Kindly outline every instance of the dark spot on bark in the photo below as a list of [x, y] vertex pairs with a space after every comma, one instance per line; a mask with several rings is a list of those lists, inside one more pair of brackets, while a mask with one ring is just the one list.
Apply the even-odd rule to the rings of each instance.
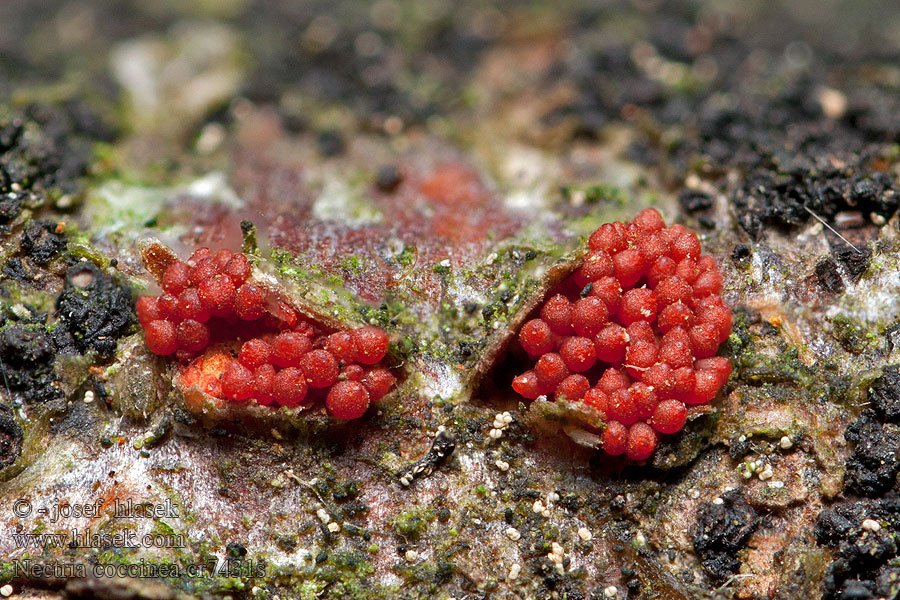
[[23, 430], [14, 417], [11, 409], [4, 404], [0, 404], [0, 470], [15, 462], [21, 453], [23, 437]]
[[130, 289], [102, 272], [90, 262], [81, 262], [68, 269], [65, 288], [57, 300], [57, 309], [61, 323], [71, 335], [75, 350], [80, 354], [92, 350], [107, 358], [115, 351], [118, 338], [125, 334], [133, 321], [133, 302]]
[[26, 226], [22, 236], [21, 247], [23, 253], [37, 264], [44, 265], [50, 261], [66, 247], [66, 235], [56, 232], [57, 224], [49, 221], [35, 221]]
[[846, 490], [859, 495], [872, 497], [877, 496], [894, 486], [897, 473], [900, 469], [900, 437], [893, 429], [889, 430], [876, 420], [875, 411], [868, 409], [862, 413], [857, 421], [848, 426], [844, 437], [856, 447], [847, 462], [844, 477], [844, 485]]
[[[816, 541], [819, 545], [835, 549], [833, 562], [829, 565], [824, 582], [824, 599], [844, 599], [848, 597], [894, 597], [898, 588], [898, 569], [892, 565], [896, 560], [899, 551], [895, 539], [900, 520], [900, 500], [892, 490], [886, 498], [843, 503], [822, 511], [816, 521], [815, 530]], [[867, 518], [879, 524], [877, 530], [862, 525]]]
[[319, 133], [317, 137], [317, 145], [321, 154], [326, 157], [333, 157], [341, 154], [344, 150], [344, 142], [339, 132], [332, 130], [326, 130]]
[[744, 244], [736, 244], [732, 251], [731, 257], [733, 261], [737, 262], [745, 259], [750, 257], [751, 253], [750, 247]]
[[240, 559], [244, 558], [247, 554], [247, 550], [243, 544], [239, 542], [229, 542], [226, 546], [226, 552], [228, 557], [235, 559]]
[[381, 191], [388, 192], [394, 191], [399, 185], [402, 180], [402, 176], [398, 168], [393, 165], [386, 165], [379, 168], [376, 175], [376, 185]]
[[739, 490], [734, 490], [721, 496], [722, 503], [704, 503], [698, 508], [697, 521], [692, 533], [694, 548], [707, 572], [717, 581], [723, 581], [741, 566], [737, 554], [746, 544], [751, 535], [759, 525], [760, 519], [755, 510], [747, 504]]
[[871, 386], [869, 392], [869, 398], [880, 418], [888, 422], [900, 422], [900, 365], [894, 364], [884, 367], [882, 374]]
[[20, 283], [29, 284], [34, 281], [34, 277], [31, 273], [31, 269], [26, 269], [26, 267], [22, 260], [18, 257], [11, 257], [2, 268], [2, 273], [6, 276]]
[[830, 258], [825, 258], [816, 264], [815, 271], [816, 277], [820, 286], [827, 291], [835, 294], [839, 294], [843, 292], [845, 288], [840, 272], [835, 261]]
[[685, 212], [692, 213], [710, 209], [713, 205], [713, 198], [708, 194], [697, 190], [683, 189], [679, 195], [678, 200], [681, 207]]
[[55, 355], [55, 347], [49, 333], [41, 326], [29, 326], [11, 325], [0, 331], [0, 358], [4, 385], [17, 396], [27, 402], [44, 402], [60, 396], [60, 392], [53, 370], [53, 359]]
[[849, 246], [845, 243], [841, 242], [832, 252], [835, 258], [842, 263], [852, 281], [856, 282], [866, 270], [871, 253], [869, 249], [864, 247], [857, 250]]

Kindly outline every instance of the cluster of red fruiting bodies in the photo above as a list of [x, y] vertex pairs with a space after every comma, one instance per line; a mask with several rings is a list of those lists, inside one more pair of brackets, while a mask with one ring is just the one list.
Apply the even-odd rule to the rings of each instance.
[[342, 419], [354, 419], [362, 416], [370, 404], [384, 396], [396, 383], [395, 377], [378, 363], [384, 358], [388, 347], [388, 334], [380, 328], [372, 326], [329, 333], [303, 317], [275, 295], [250, 281], [250, 263], [244, 254], [221, 250], [214, 254], [208, 248], [200, 248], [185, 262], [177, 260], [167, 266], [160, 282], [163, 292], [159, 297], [141, 296], [136, 303], [137, 316], [144, 329], [147, 348], [157, 355], [174, 355], [184, 362], [194, 359], [218, 339], [243, 341], [235, 358], [228, 360], [215, 383], [206, 390], [230, 401], [243, 402], [253, 399], [260, 405], [297, 406], [317, 395], [324, 396], [326, 407], [331, 414]]
[[732, 313], [721, 300], [722, 277], [713, 258], [702, 254], [697, 234], [678, 224], [667, 227], [658, 211], [646, 208], [628, 225], [619, 222], [601, 225], [589, 238], [589, 253], [575, 273], [563, 284], [563, 293], [550, 297], [540, 310], [540, 317], [524, 323], [518, 338], [522, 347], [535, 361], [534, 367], [513, 379], [514, 390], [529, 400], [552, 394], [557, 401], [582, 402], [605, 414], [606, 425], [601, 436], [603, 449], [610, 455], [625, 455], [638, 462], [649, 458], [656, 447], [658, 434], [678, 433], [686, 422], [686, 406], [708, 403], [726, 382], [732, 370], [728, 358], [713, 356], [732, 331]]

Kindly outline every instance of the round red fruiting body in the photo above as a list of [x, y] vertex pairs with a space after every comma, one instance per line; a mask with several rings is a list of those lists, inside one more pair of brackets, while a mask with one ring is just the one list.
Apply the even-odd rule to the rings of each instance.
[[191, 270], [189, 277], [190, 284], [194, 286], [198, 286], [205, 281], [207, 281], [219, 273], [219, 270], [211, 257], [200, 259]]
[[532, 356], [539, 356], [547, 352], [551, 352], [555, 349], [554, 336], [548, 324], [540, 319], [532, 319], [524, 324], [519, 333], [518, 339], [525, 352]]
[[201, 303], [212, 315], [221, 316], [225, 316], [229, 314], [233, 311], [233, 303], [235, 295], [235, 287], [232, 281], [227, 275], [218, 274], [209, 279], [204, 281], [198, 285], [197, 289]]
[[607, 414], [610, 419], [617, 421], [625, 425], [630, 425], [639, 419], [638, 409], [634, 401], [631, 396], [629, 389], [622, 389], [612, 392], [609, 397]]
[[569, 375], [569, 371], [562, 356], [557, 353], [546, 353], [539, 358], [534, 367], [534, 372], [541, 384], [554, 389], [563, 379]]
[[339, 376], [339, 380], [346, 380], [361, 381], [366, 373], [363, 367], [357, 364], [349, 364], [342, 367]]
[[326, 406], [329, 412], [334, 416], [341, 419], [349, 420], [361, 417], [367, 409], [370, 401], [368, 392], [362, 383], [354, 381], [339, 381], [331, 387], [326, 396]]
[[186, 319], [178, 324], [176, 328], [176, 336], [179, 348], [191, 352], [198, 352], [204, 349], [209, 344], [210, 336], [209, 330], [204, 324], [192, 319]]
[[273, 379], [271, 390], [273, 401], [282, 406], [292, 407], [298, 405], [303, 402], [307, 394], [307, 387], [306, 378], [299, 368], [293, 367], [289, 367], [281, 370], [276, 373]]
[[381, 328], [374, 326], [365, 326], [352, 332], [358, 353], [357, 361], [365, 365], [372, 365], [382, 360], [386, 354], [388, 348], [389, 340], [387, 333]]
[[227, 399], [238, 401], [246, 400], [252, 397], [255, 391], [254, 384], [254, 377], [251, 371], [236, 361], [231, 361], [228, 364], [221, 378], [222, 392]]
[[168, 355], [174, 353], [178, 348], [175, 326], [172, 322], [166, 320], [159, 319], [148, 322], [144, 327], [146, 344], [148, 348], [152, 353], [160, 355]]
[[692, 353], [691, 346], [682, 342], [666, 342], [660, 345], [657, 357], [658, 361], [667, 364], [672, 368], [687, 367], [692, 365], [694, 360]]
[[583, 398], [584, 403], [597, 409], [605, 414], [608, 410], [608, 394], [596, 387], [586, 391]]
[[357, 358], [358, 352], [353, 334], [348, 331], [342, 331], [331, 334], [327, 337], [324, 345], [325, 350], [329, 351], [337, 360], [345, 364], [353, 363]]
[[652, 416], [658, 404], [657, 394], [649, 386], [642, 382], [635, 382], [628, 388], [631, 399], [634, 404], [639, 419], [645, 420]]
[[654, 294], [660, 307], [665, 307], [671, 304], [679, 302], [686, 304], [690, 301], [691, 296], [693, 292], [692, 288], [687, 282], [677, 275], [674, 275], [660, 280], [654, 291]]
[[337, 361], [331, 353], [323, 349], [316, 349], [305, 354], [300, 358], [299, 365], [301, 370], [305, 376], [307, 384], [312, 388], [325, 388], [334, 384], [338, 377], [340, 369]]
[[635, 249], [626, 249], [614, 255], [613, 260], [616, 280], [618, 280], [623, 289], [630, 288], [636, 284], [644, 274], [645, 264], [644, 260], [639, 251]]
[[529, 370], [513, 378], [512, 388], [520, 395], [526, 399], [533, 400], [542, 395], [542, 385], [533, 370]]
[[628, 428], [618, 421], [613, 420], [608, 422], [601, 436], [602, 449], [608, 454], [612, 456], [620, 455], [625, 453], [628, 439]]
[[244, 254], [240, 253], [233, 255], [223, 267], [222, 272], [231, 278], [233, 283], [237, 287], [241, 286], [246, 281], [250, 274], [250, 266], [249, 262]]
[[299, 367], [302, 357], [312, 350], [312, 343], [308, 337], [298, 333], [290, 331], [286, 331], [279, 334], [271, 341], [271, 362], [278, 367]]
[[588, 241], [589, 248], [592, 250], [602, 250], [612, 254], [625, 248], [624, 228], [618, 223], [608, 223], [600, 226], [590, 237]]
[[657, 361], [658, 350], [656, 343], [640, 340], [628, 345], [625, 357], [625, 368], [629, 375], [635, 378], [640, 378], [643, 372]]
[[624, 357], [628, 339], [625, 330], [621, 325], [615, 324], [609, 324], [599, 331], [594, 339], [595, 353], [598, 360], [612, 364], [620, 362]]
[[584, 337], [574, 336], [565, 339], [560, 348], [559, 353], [569, 371], [578, 373], [586, 371], [592, 367], [596, 361], [596, 356], [593, 342], [589, 339]]
[[234, 309], [237, 316], [243, 320], [248, 321], [256, 320], [262, 317], [266, 314], [266, 294], [264, 290], [257, 286], [248, 283], [244, 283], [235, 291], [234, 305]]
[[[593, 338], [600, 329], [607, 322], [609, 315], [608, 309], [602, 299], [596, 296], [587, 296], [576, 301], [573, 308], [573, 325], [576, 335], [584, 337]], [[551, 351], [552, 347], [542, 351], [544, 352]], [[546, 330], [548, 334], [551, 333], [548, 326]], [[552, 335], [549, 340], [552, 346]], [[523, 332], [527, 329], [524, 325]], [[528, 351], [531, 354], [539, 354]]]
[[267, 342], [260, 338], [253, 338], [243, 343], [239, 352], [239, 362], [248, 368], [254, 370], [265, 364], [270, 362], [272, 353], [272, 347]]
[[611, 276], [601, 278], [593, 283], [589, 295], [600, 298], [605, 304], [607, 308], [608, 314], [614, 314], [618, 311], [622, 297], [622, 286], [615, 277]]
[[632, 221], [637, 227], [647, 232], [654, 233], [660, 231], [666, 226], [663, 218], [659, 211], [653, 208], [646, 208], [639, 212]]
[[396, 384], [396, 378], [386, 368], [373, 368], [366, 372], [361, 381], [369, 393], [369, 400], [373, 403], [378, 401], [386, 395]]
[[610, 254], [603, 250], [596, 250], [588, 254], [581, 266], [576, 271], [574, 275], [574, 280], [580, 287], [604, 277], [614, 275], [614, 264]]
[[631, 379], [624, 371], [614, 368], [608, 368], [603, 372], [596, 386], [607, 394], [611, 394], [618, 390], [628, 388], [631, 383]]
[[198, 248], [192, 253], [187, 262], [190, 266], [194, 267], [201, 261], [208, 258], [212, 258], [212, 254], [209, 248], [205, 247]]
[[181, 320], [181, 314], [178, 305], [178, 299], [171, 294], [165, 293], [157, 298], [157, 305], [160, 317], [161, 318], [176, 323]]
[[649, 324], [656, 320], [657, 312], [657, 301], [652, 290], [645, 288], [628, 289], [623, 295], [619, 311], [620, 322], [627, 327], [627, 326], [639, 321], [644, 321]]
[[655, 431], [645, 422], [639, 422], [634, 424], [629, 428], [627, 444], [625, 452], [627, 457], [634, 461], [643, 461], [649, 458], [653, 453], [656, 447], [657, 441], [657, 436]]
[[274, 399], [272, 393], [274, 381], [276, 374], [275, 367], [268, 363], [264, 363], [254, 370], [253, 374], [254, 380], [254, 397], [259, 405], [269, 405], [273, 403]]
[[659, 432], [665, 434], [674, 434], [681, 430], [686, 421], [687, 413], [683, 402], [675, 399], [667, 399], [660, 402], [657, 406], [650, 422], [653, 427]]
[[660, 311], [657, 318], [657, 327], [661, 333], [666, 333], [674, 327], [687, 327], [692, 323], [694, 315], [690, 308], [680, 301], [666, 306]]
[[135, 307], [137, 316], [139, 321], [142, 325], [146, 325], [152, 321], [161, 319], [162, 318], [156, 297], [150, 296], [142, 296], [137, 299]]
[[555, 399], [558, 401], [576, 402], [581, 400], [590, 388], [590, 384], [586, 377], [580, 374], [574, 374], [568, 376], [560, 382], [555, 391]]
[[190, 283], [190, 279], [191, 267], [181, 261], [177, 260], [169, 264], [164, 273], [160, 285], [164, 291], [175, 296], [179, 295]]
[[625, 328], [629, 343], [633, 343], [637, 341], [643, 341], [657, 343], [657, 337], [651, 325], [645, 321], [636, 321]]
[[558, 335], [571, 335], [573, 331], [573, 306], [569, 299], [561, 294], [557, 294], [549, 299], [548, 299], [541, 310], [541, 318], [550, 328], [552, 332]]
[[234, 256], [232, 252], [226, 249], [222, 249], [215, 253], [213, 257], [213, 261], [219, 271], [222, 272], [227, 263], [231, 260], [233, 256]]
[[203, 305], [199, 297], [198, 291], [193, 288], [189, 288], [182, 291], [177, 298], [177, 310], [180, 318], [187, 319], [192, 319], [199, 322], [204, 323], [210, 319], [210, 312]]

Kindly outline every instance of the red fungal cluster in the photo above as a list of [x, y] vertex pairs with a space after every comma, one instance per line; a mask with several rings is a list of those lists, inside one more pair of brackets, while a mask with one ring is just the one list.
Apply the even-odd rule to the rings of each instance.
[[604, 452], [638, 461], [648, 459], [656, 448], [658, 434], [674, 434], [686, 423], [686, 406], [708, 403], [729, 378], [731, 365], [727, 358], [714, 356], [720, 344], [731, 334], [732, 314], [719, 297], [723, 279], [712, 257], [703, 255], [697, 235], [682, 225], [666, 226], [658, 211], [646, 208], [628, 225], [617, 222], [600, 226], [589, 238], [589, 253], [577, 271], [563, 284], [563, 292], [548, 299], [541, 309], [540, 317], [524, 323], [518, 338], [523, 350], [535, 360], [534, 367], [512, 380], [515, 391], [529, 400], [545, 394], [559, 400], [589, 404], [605, 415], [606, 425], [601, 437]]
[[222, 250], [214, 254], [207, 248], [199, 248], [187, 262], [175, 261], [167, 266], [160, 282], [163, 292], [159, 297], [143, 296], [136, 303], [137, 316], [144, 329], [147, 348], [157, 355], [174, 355], [184, 363], [203, 360], [197, 356], [217, 341], [238, 341], [232, 346], [238, 351], [219, 366], [216, 380], [204, 386], [207, 393], [236, 402], [255, 400], [259, 405], [296, 406], [319, 396], [332, 415], [344, 420], [362, 417], [371, 402], [379, 400], [396, 384], [396, 378], [380, 364], [388, 349], [388, 335], [382, 328], [368, 326], [350, 331], [325, 332], [313, 322], [305, 319], [279, 298], [249, 281], [250, 265], [245, 255]]

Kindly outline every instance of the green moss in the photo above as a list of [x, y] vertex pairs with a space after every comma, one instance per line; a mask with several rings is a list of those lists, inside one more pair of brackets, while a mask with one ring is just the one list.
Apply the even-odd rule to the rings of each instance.
[[405, 538], [417, 538], [424, 532], [430, 519], [430, 515], [420, 510], [410, 510], [400, 514], [392, 520], [391, 525], [395, 533]]

